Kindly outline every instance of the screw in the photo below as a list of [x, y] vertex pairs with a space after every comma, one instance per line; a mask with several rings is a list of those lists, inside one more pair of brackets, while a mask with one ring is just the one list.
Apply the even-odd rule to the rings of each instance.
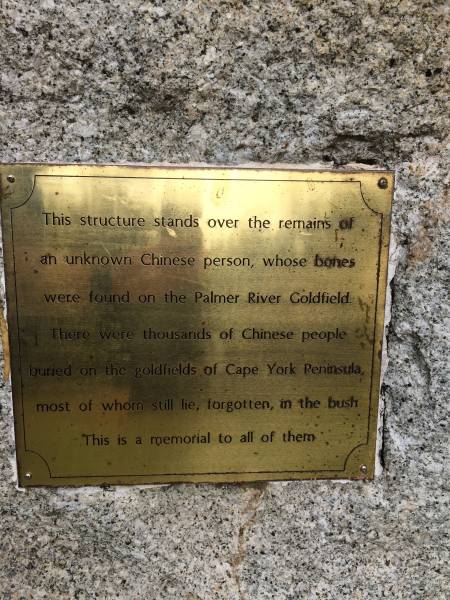
[[26, 472], [25, 474], [25, 478], [29, 480], [30, 479], [32, 478], [32, 473], [30, 472]]
[[378, 180], [378, 187], [382, 189], [386, 189], [388, 186], [388, 182], [386, 178], [384, 177], [383, 177]]
[[367, 466], [363, 464], [363, 465], [360, 466], [360, 472], [363, 474], [367, 474], [368, 470]]
[[7, 177], [7, 181], [11, 183], [14, 183], [15, 181], [15, 177], [12, 175], [8, 175]]

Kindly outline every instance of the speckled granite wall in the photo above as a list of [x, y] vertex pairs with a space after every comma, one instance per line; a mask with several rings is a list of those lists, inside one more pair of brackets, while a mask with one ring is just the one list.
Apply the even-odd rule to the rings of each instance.
[[392, 317], [388, 333], [388, 362], [382, 390], [385, 404], [381, 460], [385, 470], [374, 483], [306, 482], [253, 485], [178, 485], [163, 487], [19, 491], [15, 486], [13, 432], [8, 383], [1, 388], [0, 595], [2, 599], [85, 598], [217, 600], [343, 600], [443, 600], [449, 597], [445, 488], [449, 481], [445, 463], [448, 386], [448, 315], [445, 311], [449, 243], [444, 135], [446, 131], [444, 41], [446, 33], [445, 2], [438, 0], [243, 0], [153, 1], [131, 0], [2, 0], [1, 25], [0, 159], [4, 161], [154, 161], [228, 163], [255, 161], [301, 163], [381, 165], [396, 169], [398, 182], [394, 214], [394, 265]]

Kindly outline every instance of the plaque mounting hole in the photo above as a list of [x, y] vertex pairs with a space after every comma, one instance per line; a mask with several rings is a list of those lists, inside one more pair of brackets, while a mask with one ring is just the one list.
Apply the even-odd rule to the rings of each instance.
[[388, 186], [388, 182], [386, 178], [384, 177], [383, 177], [378, 180], [378, 187], [382, 189], [386, 189]]
[[360, 465], [360, 472], [363, 474], [367, 474], [368, 470], [367, 466], [363, 464], [364, 465]]
[[7, 177], [7, 181], [11, 183], [14, 183], [15, 181], [15, 177], [12, 175], [8, 175]]
[[26, 479], [30, 480], [32, 477], [32, 473], [30, 472], [26, 472], [24, 476], [25, 476]]

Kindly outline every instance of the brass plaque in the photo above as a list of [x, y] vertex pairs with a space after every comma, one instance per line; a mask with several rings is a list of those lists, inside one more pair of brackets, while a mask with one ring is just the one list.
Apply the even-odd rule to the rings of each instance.
[[21, 485], [138, 484], [156, 482], [220, 482], [324, 478], [372, 478], [374, 471], [380, 370], [393, 173], [380, 171], [328, 172], [289, 169], [166, 167], [18, 164], [1, 166], [2, 220], [6, 270], [7, 302], [19, 481]]

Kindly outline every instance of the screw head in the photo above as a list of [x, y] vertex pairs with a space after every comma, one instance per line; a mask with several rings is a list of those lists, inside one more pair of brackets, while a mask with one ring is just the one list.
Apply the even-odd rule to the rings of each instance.
[[378, 180], [378, 187], [382, 189], [386, 189], [388, 186], [388, 182], [386, 178], [384, 177], [383, 177]]
[[28, 478], [28, 480], [32, 478], [32, 476], [31, 472], [26, 472], [24, 476], [27, 480]]
[[368, 470], [367, 466], [363, 464], [364, 465], [360, 465], [360, 472], [363, 474], [367, 474]]
[[7, 181], [11, 183], [14, 183], [15, 181], [15, 177], [11, 174], [7, 176]]

